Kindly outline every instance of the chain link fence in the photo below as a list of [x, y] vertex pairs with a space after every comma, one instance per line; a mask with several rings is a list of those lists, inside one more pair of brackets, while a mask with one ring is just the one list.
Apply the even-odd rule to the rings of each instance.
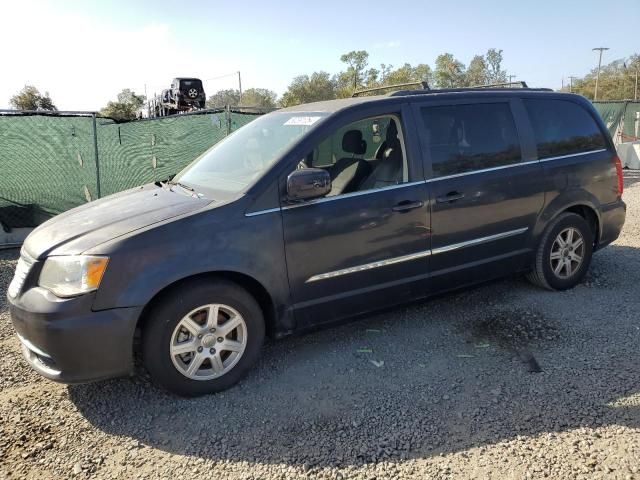
[[6, 232], [14, 228], [35, 227], [50, 217], [92, 200], [143, 184], [166, 179], [175, 174], [213, 145], [232, 132], [270, 110], [264, 109], [223, 107], [179, 115], [119, 123], [111, 119], [98, 117], [92, 112], [34, 112], [0, 111], [0, 225]]

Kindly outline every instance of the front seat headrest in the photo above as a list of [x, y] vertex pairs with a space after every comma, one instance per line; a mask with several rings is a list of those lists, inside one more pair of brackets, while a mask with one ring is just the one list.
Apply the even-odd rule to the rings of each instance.
[[346, 152], [351, 153], [357, 155], [362, 155], [366, 152], [367, 144], [363, 139], [362, 131], [357, 130], [348, 130], [344, 135], [342, 141], [342, 149]]

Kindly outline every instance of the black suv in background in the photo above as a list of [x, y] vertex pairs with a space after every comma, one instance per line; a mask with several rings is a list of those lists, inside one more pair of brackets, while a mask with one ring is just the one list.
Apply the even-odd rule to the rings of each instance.
[[263, 115], [214, 146], [169, 182], [146, 185], [90, 203], [60, 215], [37, 228], [25, 241], [14, 279], [8, 291], [12, 319], [28, 361], [42, 376], [64, 382], [83, 382], [131, 373], [135, 333], [139, 331], [144, 365], [158, 384], [185, 396], [219, 391], [236, 383], [257, 360], [265, 335], [280, 337], [312, 327], [521, 271], [539, 286], [557, 291], [575, 286], [587, 272], [592, 253], [617, 239], [625, 219], [621, 165], [609, 135], [591, 104], [580, 96], [535, 90], [465, 89], [444, 91], [404, 91], [385, 96], [345, 99], [298, 106]]
[[170, 89], [167, 91], [168, 101], [175, 105], [175, 109], [179, 111], [191, 108], [205, 108], [206, 98], [201, 79], [196, 78], [173, 78]]

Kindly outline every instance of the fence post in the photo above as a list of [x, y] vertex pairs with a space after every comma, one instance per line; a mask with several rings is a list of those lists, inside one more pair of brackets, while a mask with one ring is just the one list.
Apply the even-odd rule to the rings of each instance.
[[232, 127], [231, 116], [230, 105], [227, 105], [225, 108], [226, 113], [227, 131], [226, 135], [228, 136], [231, 132], [231, 125]]
[[98, 148], [97, 134], [96, 119], [96, 113], [92, 113], [93, 132], [94, 146], [94, 154], [96, 170], [96, 177], [97, 199], [101, 198], [100, 175], [99, 159]]

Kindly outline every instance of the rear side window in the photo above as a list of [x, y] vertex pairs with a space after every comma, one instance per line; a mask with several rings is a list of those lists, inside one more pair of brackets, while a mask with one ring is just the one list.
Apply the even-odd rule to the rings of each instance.
[[605, 139], [592, 115], [583, 107], [573, 102], [557, 100], [523, 99], [532, 124], [537, 145], [538, 158], [541, 159], [584, 152], [606, 148]]
[[432, 163], [434, 177], [458, 174], [518, 163], [521, 159], [520, 145], [513, 117], [508, 103], [480, 103], [474, 104], [427, 107], [422, 108], [421, 112], [425, 128], [427, 146]]

